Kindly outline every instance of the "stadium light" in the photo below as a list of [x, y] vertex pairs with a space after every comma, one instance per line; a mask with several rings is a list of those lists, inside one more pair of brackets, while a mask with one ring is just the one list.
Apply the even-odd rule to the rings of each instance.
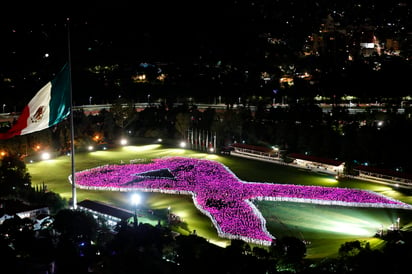
[[139, 194], [137, 193], [133, 193], [131, 197], [131, 202], [134, 207], [134, 225], [136, 228], [138, 224], [137, 213], [137, 208], [141, 201], [141, 198]]
[[41, 155], [41, 159], [44, 160], [49, 160], [51, 157], [50, 153], [46, 152], [43, 152]]
[[120, 144], [122, 145], [126, 145], [128, 143], [126, 139], [125, 140], [124, 138], [120, 140]]

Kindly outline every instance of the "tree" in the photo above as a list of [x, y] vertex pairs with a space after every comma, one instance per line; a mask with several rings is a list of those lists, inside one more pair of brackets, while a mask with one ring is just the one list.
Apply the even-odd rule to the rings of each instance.
[[340, 269], [340, 273], [381, 273], [387, 272], [396, 273], [398, 272], [390, 272], [394, 269], [388, 266], [388, 262], [386, 262], [383, 255], [380, 251], [371, 249], [369, 242], [356, 240], [342, 244], [338, 251], [339, 256], [338, 265]]
[[127, 101], [119, 97], [111, 107], [111, 111], [113, 115], [116, 125], [123, 129], [125, 128], [127, 121], [133, 117], [135, 113], [135, 110], [133, 106], [133, 102]]
[[116, 137], [115, 134], [115, 130], [116, 126], [114, 118], [113, 113], [103, 109], [99, 114], [102, 120], [102, 125], [101, 130], [106, 141], [110, 141], [114, 139]]
[[26, 190], [31, 190], [31, 177], [27, 170], [26, 164], [16, 156], [10, 155], [3, 158], [0, 163], [0, 196], [17, 195], [22, 193]]
[[94, 218], [91, 214], [82, 211], [76, 210], [66, 209], [62, 209], [56, 214], [55, 219], [53, 226], [56, 230], [66, 237], [73, 240], [81, 239], [88, 240], [93, 240], [96, 238], [98, 225]]
[[56, 247], [56, 263], [57, 273], [81, 273], [86, 272], [87, 268], [92, 264], [96, 256], [96, 247], [93, 243], [97, 237], [98, 225], [93, 216], [89, 213], [78, 210], [62, 209], [55, 216], [53, 227], [60, 235], [58, 243]]
[[34, 193], [34, 202], [37, 204], [43, 204], [47, 206], [52, 214], [56, 213], [60, 210], [64, 209], [68, 204], [68, 201], [64, 198], [61, 197], [60, 194], [54, 192], [48, 191], [39, 191]]
[[182, 138], [184, 137], [190, 125], [190, 114], [188, 113], [178, 113], [176, 116], [175, 128]]
[[277, 260], [277, 267], [276, 265], [278, 271], [292, 271], [294, 272], [302, 270], [304, 266], [303, 263], [303, 259], [306, 254], [306, 246], [304, 242], [296, 237], [286, 236], [285, 237], [278, 239], [271, 245], [270, 250], [271, 255]]

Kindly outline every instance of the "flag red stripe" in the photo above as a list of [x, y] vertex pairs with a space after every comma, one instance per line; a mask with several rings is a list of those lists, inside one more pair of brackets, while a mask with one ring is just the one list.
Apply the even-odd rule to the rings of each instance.
[[0, 133], [0, 139], [7, 139], [17, 135], [21, 135], [22, 128], [23, 129], [27, 127], [27, 121], [29, 117], [30, 113], [29, 107], [27, 106], [26, 105], [22, 112], [17, 121], [12, 127], [11, 129], [4, 133]]

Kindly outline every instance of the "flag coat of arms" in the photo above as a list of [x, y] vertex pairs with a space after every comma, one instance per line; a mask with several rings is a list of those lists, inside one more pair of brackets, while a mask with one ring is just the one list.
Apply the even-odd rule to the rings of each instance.
[[65, 65], [53, 80], [52, 80], [42, 87], [23, 110], [16, 123], [6, 133], [0, 133], [0, 139], [7, 139], [19, 135], [24, 135], [45, 129], [55, 125], [64, 120], [70, 113], [71, 102], [70, 93], [70, 73], [68, 64]]

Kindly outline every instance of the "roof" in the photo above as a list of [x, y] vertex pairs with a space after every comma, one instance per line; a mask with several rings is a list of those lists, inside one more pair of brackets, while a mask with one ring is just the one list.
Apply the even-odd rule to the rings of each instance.
[[134, 214], [134, 213], [128, 210], [120, 208], [108, 204], [102, 203], [104, 202], [92, 201], [87, 199], [78, 203], [78, 206], [103, 214], [105, 214], [123, 220], [131, 218]]
[[333, 159], [325, 158], [314, 156], [296, 153], [291, 153], [287, 155], [288, 157], [298, 159], [309, 161], [326, 164], [336, 166], [338, 166], [344, 163], [344, 161], [335, 160]]
[[239, 143], [234, 143], [230, 146], [235, 147], [246, 149], [248, 149], [256, 151], [263, 152], [267, 153], [274, 152], [272, 148], [261, 146], [251, 145]]
[[358, 165], [354, 167], [355, 170], [359, 170], [373, 173], [390, 176], [393, 177], [407, 179], [412, 179], [412, 174], [408, 173], [400, 172], [388, 169], [385, 169], [368, 166], [362, 165]]
[[30, 205], [24, 202], [19, 200], [9, 199], [0, 199], [0, 216], [2, 216], [5, 214], [13, 216], [14, 215], [19, 213], [26, 212], [46, 207], [48, 207], [43, 205], [41, 206], [36, 206]]

